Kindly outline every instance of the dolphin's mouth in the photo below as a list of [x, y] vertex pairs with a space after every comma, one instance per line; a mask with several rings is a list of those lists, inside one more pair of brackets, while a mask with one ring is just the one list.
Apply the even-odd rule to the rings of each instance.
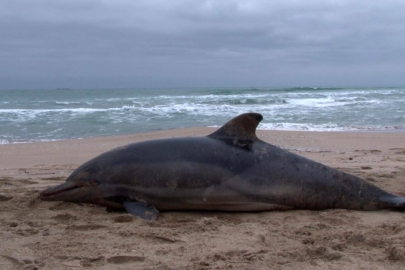
[[77, 183], [69, 181], [57, 186], [51, 187], [45, 190], [40, 193], [40, 196], [42, 200], [58, 200], [62, 199], [59, 197], [66, 197], [64, 196], [70, 194], [75, 191], [76, 191], [82, 187], [84, 186]]
[[95, 186], [90, 186], [85, 183], [81, 182], [72, 181], [68, 181], [60, 185], [48, 188], [40, 193], [40, 199], [44, 201], [65, 201], [70, 202], [91, 203], [100, 205], [104, 205], [108, 207], [117, 208], [122, 208], [122, 202], [113, 201], [107, 200], [103, 198], [103, 194], [101, 189]]

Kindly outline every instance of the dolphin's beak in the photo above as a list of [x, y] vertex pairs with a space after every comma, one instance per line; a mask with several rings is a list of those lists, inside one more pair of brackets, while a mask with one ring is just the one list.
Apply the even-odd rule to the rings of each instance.
[[41, 200], [48, 201], [61, 201], [85, 203], [92, 203], [100, 205], [104, 205], [109, 207], [118, 208], [122, 208], [122, 203], [106, 200], [103, 197], [103, 193], [101, 189], [97, 186], [93, 186], [87, 183], [79, 181], [67, 181], [60, 185], [48, 188], [40, 193]]
[[42, 197], [48, 197], [59, 193], [64, 192], [80, 187], [77, 183], [69, 181], [64, 183], [63, 184], [51, 187], [41, 192], [40, 195]]
[[77, 201], [82, 200], [86, 197], [91, 197], [91, 193], [93, 193], [86, 185], [73, 181], [69, 181], [57, 186], [51, 187], [41, 192], [40, 195], [41, 199], [47, 201]]

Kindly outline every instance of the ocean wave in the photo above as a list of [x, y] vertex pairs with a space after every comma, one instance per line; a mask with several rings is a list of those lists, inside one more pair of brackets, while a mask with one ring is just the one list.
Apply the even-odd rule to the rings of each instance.
[[104, 111], [107, 109], [87, 108], [63, 108], [59, 109], [0, 109], [0, 113], [28, 113], [26, 112], [33, 113], [38, 113], [57, 112], [89, 112]]
[[343, 106], [348, 105], [353, 103], [354, 102], [349, 102], [339, 101], [334, 98], [330, 96], [326, 97], [320, 98], [307, 98], [291, 100], [289, 102], [290, 104], [298, 106], [313, 107], [328, 107]]
[[258, 128], [260, 130], [274, 130], [297, 131], [323, 131], [321, 132], [329, 131], [327, 132], [334, 131], [388, 131], [401, 130], [405, 130], [405, 126], [399, 126], [367, 125], [341, 125], [334, 123], [317, 124], [305, 123], [306, 124], [300, 123], [261, 123]]
[[234, 93], [235, 91], [236, 90], [224, 89], [213, 89], [208, 91], [213, 95], [230, 95]]
[[11, 142], [5, 139], [0, 139], [0, 145], [4, 144], [8, 144]]
[[89, 105], [93, 105], [93, 103], [92, 102], [78, 101], [55, 101], [57, 102], [53, 102], [57, 105], [77, 105], [75, 104], [79, 105], [82, 104]]
[[240, 105], [271, 105], [286, 104], [288, 103], [287, 99], [279, 98], [269, 98], [265, 96], [260, 96], [262, 97], [236, 97], [232, 99], [222, 99], [210, 100], [202, 102], [202, 104], [214, 105], [217, 104]]
[[[108, 135], [197, 126], [220, 125], [239, 114], [249, 112], [263, 113], [264, 119], [259, 128], [266, 129], [323, 131], [368, 130], [401, 130], [405, 126], [404, 101], [405, 89], [360, 89], [308, 87], [304, 88], [216, 89], [188, 89], [141, 91], [130, 90], [110, 91], [105, 90], [89, 91], [65, 91], [61, 97], [60, 92], [46, 100], [35, 91], [26, 91], [17, 96], [14, 91], [10, 91], [8, 96], [2, 91], [4, 100], [0, 103], [0, 138], [2, 144], [32, 140], [71, 138]], [[50, 93], [46, 92], [47, 99]]]
[[[18, 139], [12, 140], [0, 139], [0, 145], [13, 144], [21, 144], [30, 143], [43, 142], [47, 142], [60, 141], [60, 139]], [[75, 138], [78, 139], [80, 138]]]
[[280, 90], [288, 92], [289, 91], [318, 91], [331, 90], [335, 91], [338, 90], [342, 90], [346, 88], [334, 87], [293, 87], [291, 88], [281, 88]]

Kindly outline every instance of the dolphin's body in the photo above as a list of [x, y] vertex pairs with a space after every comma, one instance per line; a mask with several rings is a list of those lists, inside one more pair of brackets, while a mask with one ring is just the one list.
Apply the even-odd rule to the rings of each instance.
[[194, 137], [154, 140], [135, 143], [109, 151], [83, 164], [70, 175], [64, 184], [44, 190], [40, 195], [43, 200], [55, 200], [90, 203], [116, 208], [125, 208], [128, 212], [146, 219], [155, 219], [159, 211], [176, 210], [259, 211], [281, 209], [309, 209], [316, 210], [334, 208], [361, 210], [396, 209], [405, 209], [405, 198], [393, 195], [359, 178], [289, 152], [260, 140], [255, 135], [256, 127], [263, 118], [260, 114], [248, 113], [237, 116], [217, 131], [205, 137]]

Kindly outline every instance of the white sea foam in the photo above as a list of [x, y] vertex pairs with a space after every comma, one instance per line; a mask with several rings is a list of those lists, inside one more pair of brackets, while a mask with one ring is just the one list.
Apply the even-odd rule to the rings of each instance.
[[319, 132], [342, 131], [379, 131], [400, 130], [404, 130], [405, 127], [401, 126], [363, 126], [359, 125], [347, 126], [343, 126], [336, 124], [331, 123], [327, 124], [314, 124], [308, 123], [310, 124], [292, 123], [261, 123], [257, 129], [260, 130], [272, 130], [295, 131], [315, 131]]
[[85, 112], [83, 113], [90, 112], [95, 112], [109, 110], [107, 109], [106, 109], [86, 108], [63, 108], [59, 109], [0, 109], [0, 113], [17, 113], [15, 114], [22, 113], [33, 113], [35, 114], [53, 112], [80, 112], [78, 113]]
[[68, 105], [83, 104], [90, 105], [94, 104], [92, 102], [76, 101], [77, 102], [73, 101], [56, 101], [55, 104], [62, 105]]
[[328, 107], [343, 106], [353, 103], [351, 102], [347, 102], [339, 101], [335, 100], [332, 96], [327, 96], [329, 97], [315, 98], [307, 98], [291, 100], [288, 102], [293, 105], [309, 107]]
[[4, 139], [0, 139], [0, 145], [5, 144], [9, 144], [10, 142], [8, 140]]

